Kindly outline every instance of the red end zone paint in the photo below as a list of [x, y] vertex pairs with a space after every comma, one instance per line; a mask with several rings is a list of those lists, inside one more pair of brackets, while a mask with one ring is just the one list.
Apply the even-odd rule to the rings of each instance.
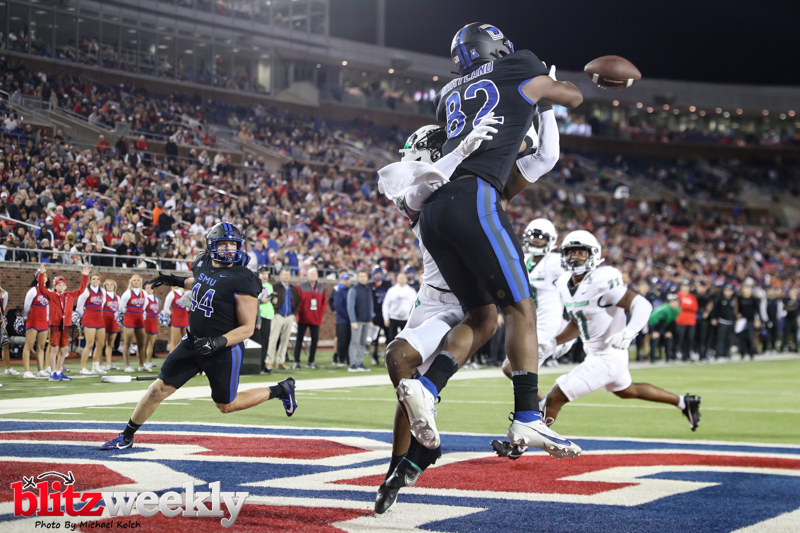
[[[770, 468], [800, 470], [800, 460], [772, 458], [682, 454], [587, 454], [573, 460], [555, 460], [548, 456], [525, 456], [515, 461], [497, 457], [464, 461], [427, 469], [416, 485], [421, 488], [475, 490], [486, 490], [498, 492], [517, 492], [559, 494], [591, 495], [630, 486], [626, 483], [588, 482], [562, 479], [575, 475], [617, 467], [636, 466], [693, 466], [697, 465], [708, 466]], [[338, 481], [334, 483], [377, 487], [383, 482], [383, 475]]]
[[[329, 525], [373, 514], [370, 510], [330, 508], [313, 508], [294, 506], [270, 506], [246, 504], [242, 509], [235, 524], [223, 531], [234, 533], [285, 533], [289, 531], [316, 533], [341, 533], [342, 529]], [[179, 533], [217, 533], [222, 529], [218, 517], [201, 518], [180, 516], [171, 518], [159, 514], [148, 518], [134, 515], [129, 518], [118, 519], [124, 522], [138, 522], [140, 526], [135, 531], [157, 533], [168, 531]], [[108, 523], [110, 519], [94, 521]]]
[[[263, 457], [313, 460], [366, 452], [367, 450], [326, 440], [259, 437], [232, 437], [212, 435], [173, 435], [143, 432], [136, 435], [135, 444], [166, 444], [197, 445], [209, 450], [195, 454], [197, 455], [249, 457]], [[90, 433], [68, 431], [46, 432], [35, 432], [1, 433], [0, 440], [74, 441], [101, 444], [108, 435], [94, 432]]]
[[[74, 484], [74, 491], [79, 492], [121, 485], [132, 485], [136, 482], [101, 465], [59, 463], [25, 462], [5, 462], [0, 470], [0, 501], [5, 502], [13, 500], [13, 491], [10, 485], [21, 480], [25, 477], [36, 476], [44, 472], [55, 470], [63, 472], [72, 471], [76, 480]], [[47, 477], [52, 491], [52, 482], [61, 481], [63, 491], [63, 480], [56, 477]], [[28, 489], [38, 494], [36, 487]]]

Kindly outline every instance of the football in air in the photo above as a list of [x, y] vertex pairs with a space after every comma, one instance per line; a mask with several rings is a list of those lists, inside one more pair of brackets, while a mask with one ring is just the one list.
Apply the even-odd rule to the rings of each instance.
[[618, 56], [610, 55], [597, 58], [587, 64], [584, 68], [584, 70], [594, 83], [600, 87], [605, 89], [618, 90], [629, 87], [641, 79], [641, 74], [637, 67], [626, 59]]

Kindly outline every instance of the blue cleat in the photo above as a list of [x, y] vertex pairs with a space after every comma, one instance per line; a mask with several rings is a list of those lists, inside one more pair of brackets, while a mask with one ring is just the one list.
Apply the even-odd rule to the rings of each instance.
[[120, 449], [131, 448], [133, 444], [133, 439], [128, 440], [123, 434], [119, 434], [118, 436], [108, 441], [98, 448], [101, 450], [105, 450]]
[[63, 371], [59, 373], [60, 380], [63, 381], [70, 381], [73, 379], [69, 377], [68, 377]]
[[295, 380], [291, 377], [288, 378], [278, 383], [284, 388], [284, 394], [280, 396], [285, 410], [288, 417], [291, 417], [294, 413], [297, 407], [297, 403], [295, 395]]

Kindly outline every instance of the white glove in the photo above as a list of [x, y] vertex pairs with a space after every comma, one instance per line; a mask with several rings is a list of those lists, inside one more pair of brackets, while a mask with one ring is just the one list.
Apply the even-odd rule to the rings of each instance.
[[616, 349], [624, 350], [628, 349], [632, 341], [636, 337], [636, 333], [632, 333], [627, 328], [622, 331], [613, 335], [608, 339], [607, 344], [611, 346]]
[[437, 190], [445, 184], [449, 182], [449, 180], [440, 178], [433, 178], [424, 182], [427, 188], [432, 192]]
[[558, 81], [556, 77], [556, 67], [555, 65], [551, 65], [548, 75], [553, 81]]
[[477, 150], [483, 141], [491, 140], [493, 135], [499, 131], [491, 126], [502, 122], [494, 117], [494, 113], [489, 113], [481, 119], [480, 123], [459, 145], [453, 152], [461, 159], [465, 159], [476, 150]]
[[555, 352], [557, 345], [555, 338], [553, 338], [548, 341], [544, 342], [540, 342], [538, 346], [539, 352], [539, 356], [540, 360], [545, 357], [551, 355]]

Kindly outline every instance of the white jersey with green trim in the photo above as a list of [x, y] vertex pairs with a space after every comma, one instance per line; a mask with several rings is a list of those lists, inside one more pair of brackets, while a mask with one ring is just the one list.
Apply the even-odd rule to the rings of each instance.
[[557, 280], [565, 272], [561, 267], [561, 256], [557, 253], [548, 253], [537, 262], [532, 254], [526, 257], [525, 264], [531, 289], [531, 295], [536, 306], [537, 322], [537, 335], [540, 342], [546, 341], [555, 337], [562, 330], [563, 316], [563, 307], [556, 284]]
[[625, 310], [616, 305], [627, 292], [627, 287], [622, 280], [622, 274], [618, 269], [608, 266], [602, 266], [587, 274], [574, 290], [574, 295], [570, 290], [569, 285], [572, 274], [566, 271], [558, 280], [556, 285], [565, 308], [571, 319], [578, 327], [587, 354], [600, 352], [606, 349], [608, 339], [625, 328], [626, 324]]
[[412, 225], [412, 230], [417, 238], [423, 262], [423, 267], [422, 282], [427, 285], [445, 291], [450, 291], [449, 287], [439, 270], [439, 269], [432, 257], [425, 247], [422, 240], [418, 222]]

